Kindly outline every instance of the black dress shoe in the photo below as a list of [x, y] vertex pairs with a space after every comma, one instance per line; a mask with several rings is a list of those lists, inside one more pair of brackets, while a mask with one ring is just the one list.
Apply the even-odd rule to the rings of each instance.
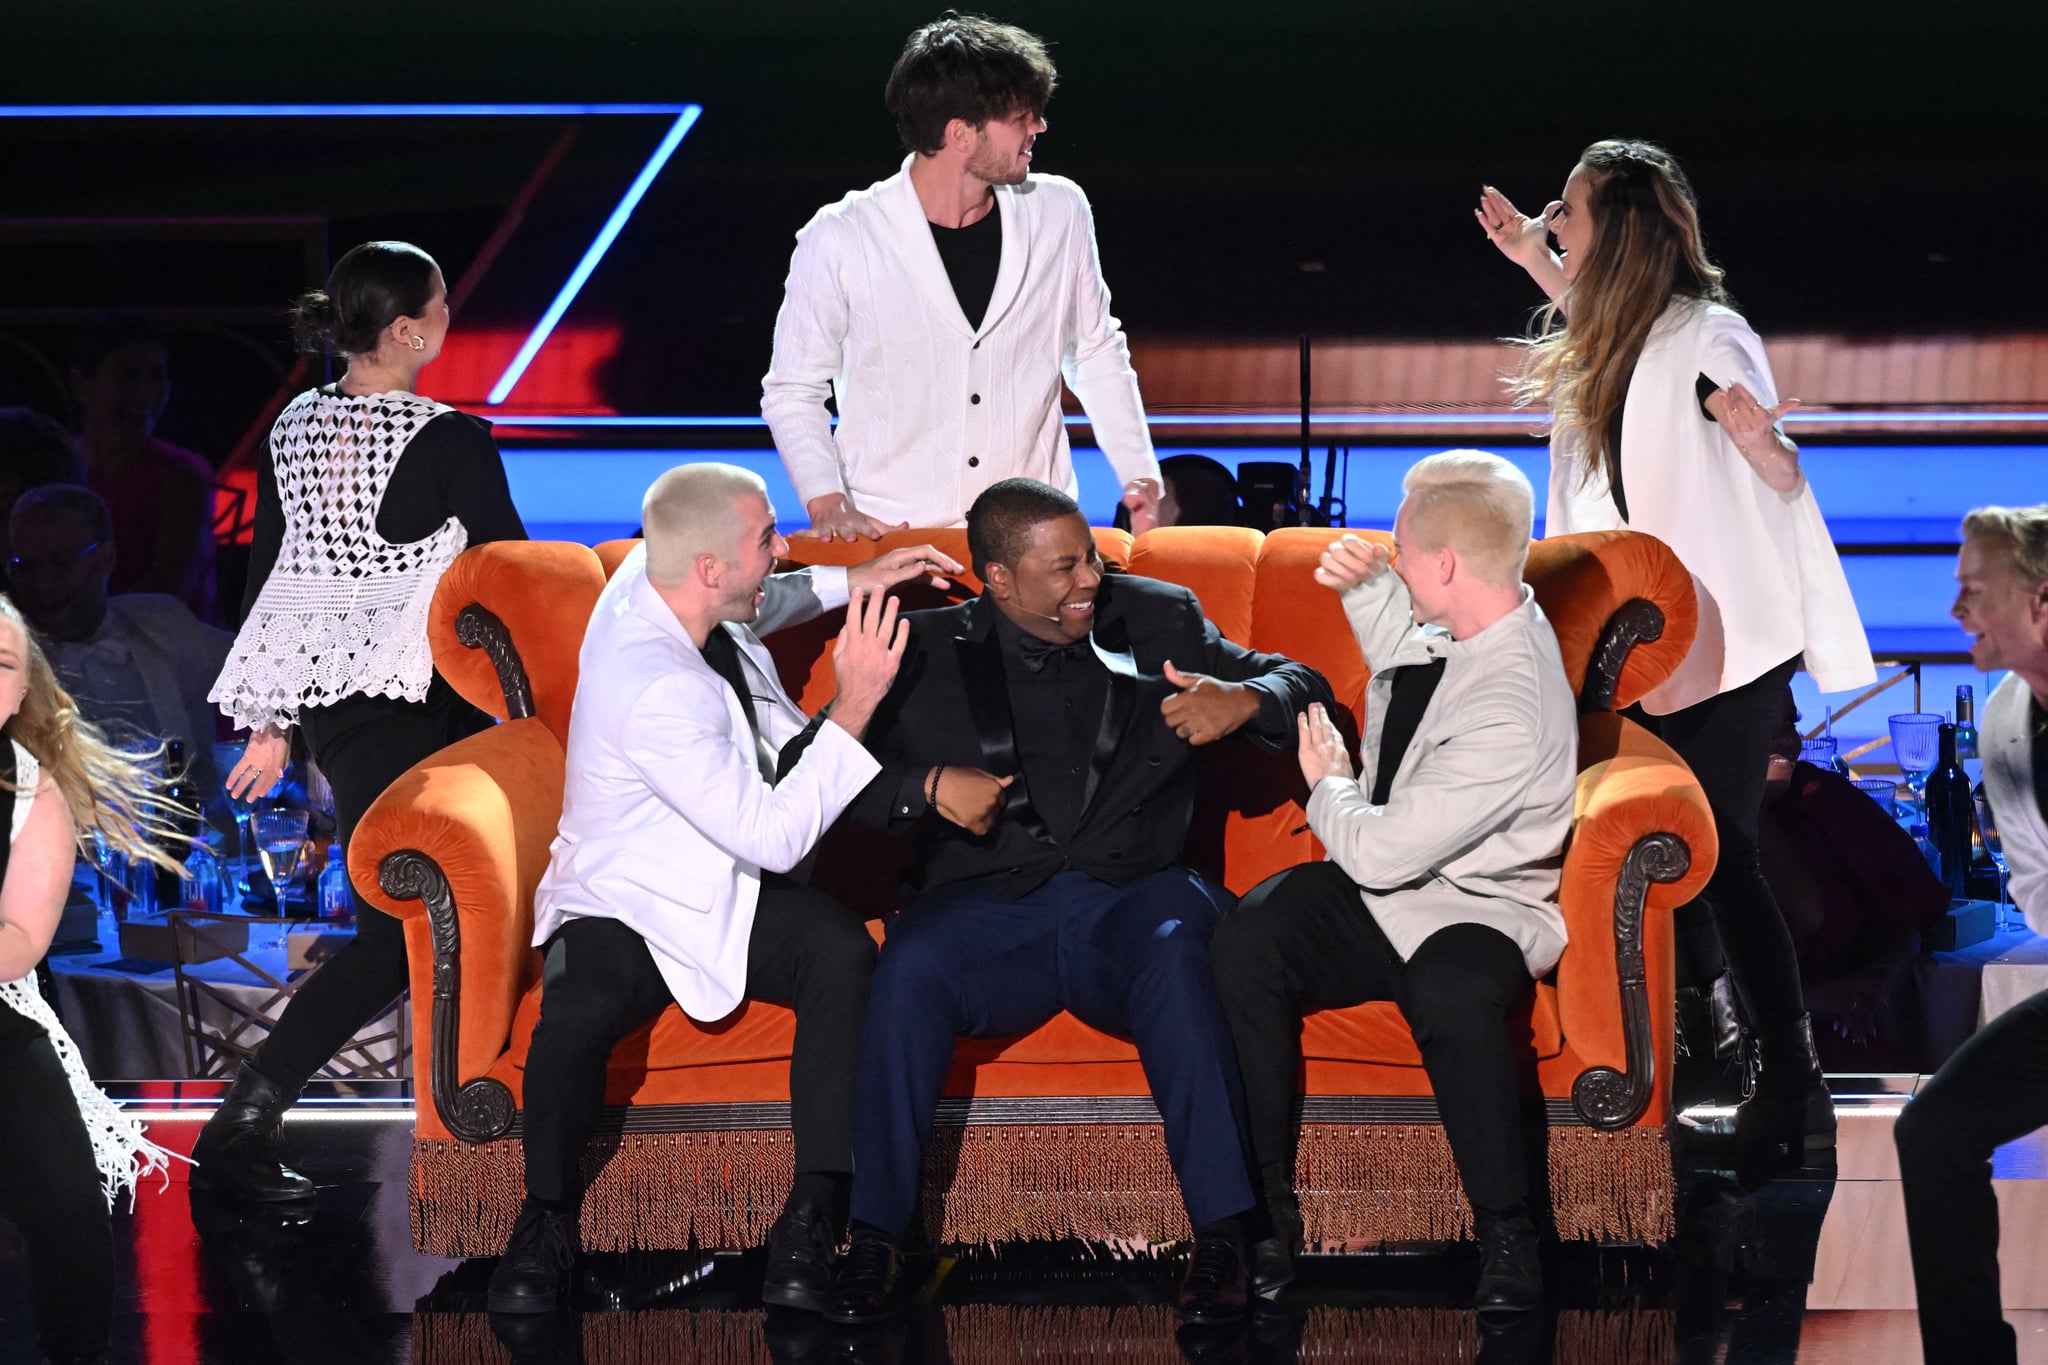
[[1523, 1312], [1539, 1306], [1542, 1293], [1539, 1240], [1532, 1220], [1525, 1213], [1506, 1217], [1481, 1217], [1479, 1233], [1482, 1261], [1475, 1302], [1481, 1314], [1507, 1314]]
[[197, 1138], [191, 1155], [196, 1166], [189, 1177], [192, 1188], [218, 1197], [268, 1203], [304, 1201], [314, 1196], [312, 1181], [282, 1163], [280, 1152], [283, 1115], [299, 1097], [297, 1091], [286, 1091], [246, 1064], [241, 1067], [232, 1086]]
[[786, 1209], [772, 1228], [767, 1243], [767, 1262], [761, 1298], [768, 1305], [821, 1313], [832, 1296], [835, 1242], [827, 1212], [813, 1206], [802, 1204]]
[[890, 1300], [900, 1268], [900, 1256], [896, 1243], [887, 1236], [857, 1232], [840, 1263], [833, 1290], [823, 1310], [825, 1318], [853, 1325], [885, 1321], [891, 1314]]
[[493, 1312], [487, 1318], [493, 1334], [507, 1349], [512, 1365], [582, 1365], [585, 1359], [580, 1320], [567, 1311], [541, 1314]]
[[1243, 1248], [1238, 1242], [1223, 1236], [1197, 1236], [1188, 1267], [1176, 1297], [1175, 1309], [1184, 1321], [1200, 1326], [1219, 1325], [1242, 1321], [1248, 1310], [1248, 1275]]
[[528, 1207], [522, 1212], [488, 1285], [487, 1306], [490, 1313], [529, 1314], [554, 1312], [566, 1306], [570, 1296], [577, 1251], [578, 1236], [573, 1214]]
[[1272, 1200], [1267, 1204], [1272, 1234], [1253, 1242], [1250, 1251], [1250, 1286], [1252, 1294], [1270, 1300], [1296, 1279], [1295, 1259], [1303, 1238], [1303, 1225], [1297, 1201], [1290, 1198], [1284, 1201]]

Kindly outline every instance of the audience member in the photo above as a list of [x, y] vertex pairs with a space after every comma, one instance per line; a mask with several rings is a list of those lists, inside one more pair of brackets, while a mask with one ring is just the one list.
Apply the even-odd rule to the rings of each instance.
[[220, 784], [210, 753], [217, 729], [215, 710], [206, 697], [231, 647], [233, 636], [197, 619], [186, 603], [165, 594], [139, 593], [110, 596], [110, 582], [121, 557], [108, 507], [94, 491], [77, 485], [51, 484], [29, 491], [15, 503], [8, 525], [15, 553], [9, 565], [20, 610], [39, 634], [58, 677], [84, 714], [119, 745], [153, 747], [158, 741], [182, 740], [198, 798], [209, 802]]
[[212, 466], [204, 457], [155, 437], [154, 430], [170, 395], [168, 356], [160, 340], [139, 320], [110, 314], [96, 321], [81, 337], [69, 377], [80, 412], [79, 449], [86, 483], [106, 501], [117, 537], [126, 551], [111, 580], [113, 593], [158, 593], [180, 598], [203, 620], [218, 621], [212, 525]]
[[51, 483], [80, 482], [81, 471], [72, 441], [58, 422], [27, 407], [0, 407], [0, 590], [7, 589], [7, 561], [13, 554], [7, 535], [7, 521], [16, 500], [29, 489]]

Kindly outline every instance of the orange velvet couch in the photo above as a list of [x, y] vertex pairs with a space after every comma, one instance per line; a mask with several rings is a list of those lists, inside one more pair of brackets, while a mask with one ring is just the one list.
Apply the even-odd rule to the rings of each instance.
[[[388, 790], [357, 828], [349, 859], [355, 883], [407, 927], [415, 1029], [431, 1071], [419, 1107], [411, 1179], [414, 1240], [433, 1255], [495, 1254], [509, 1232], [521, 1192], [518, 1103], [540, 992], [531, 903], [560, 814], [564, 744], [584, 628], [605, 579], [630, 545], [490, 544], [461, 555], [436, 593], [431, 629], [437, 666], [467, 698], [507, 720], [422, 762]], [[1580, 705], [1580, 785], [1560, 897], [1571, 943], [1515, 1025], [1529, 1095], [1542, 1097], [1553, 1225], [1564, 1238], [1660, 1242], [1672, 1229], [1669, 1086], [1673, 1007], [1670, 913], [1704, 884], [1717, 854], [1712, 819], [1689, 769], [1653, 736], [1614, 713], [1667, 677], [1690, 644], [1697, 614], [1688, 576], [1660, 541], [1626, 531], [1550, 539], [1533, 545], [1527, 576], [1555, 627]], [[1188, 1231], [1135, 1048], [1063, 1015], [1023, 1038], [959, 1042], [926, 1169], [923, 1217], [936, 1241], [975, 1243], [1069, 1235], [1123, 1246], [1171, 1241]], [[586, 1247], [752, 1246], [767, 1234], [791, 1174], [786, 1067], [794, 1017], [784, 1008], [751, 1002], [717, 1024], [695, 1024], [674, 1008], [619, 1046], [609, 1068], [607, 1125], [587, 1156]], [[1470, 1219], [1413, 1040], [1394, 1005], [1370, 1004], [1307, 1019], [1299, 1186], [1310, 1243], [1331, 1249], [1469, 1236]], [[1106, 529], [1096, 539], [1111, 566], [1188, 586], [1226, 637], [1318, 666], [1346, 706], [1361, 706], [1367, 675], [1336, 598], [1309, 576], [1332, 531], [1173, 527], [1137, 539]], [[1206, 752], [1188, 859], [1238, 892], [1322, 850], [1302, 828], [1305, 792], [1293, 759], [1226, 742]], [[815, 882], [873, 917], [877, 937], [896, 894], [905, 845], [867, 831], [837, 829], [820, 852]], [[768, 638], [789, 690], [808, 711], [829, 699], [835, 615]], [[899, 544], [930, 541], [965, 563], [963, 531], [891, 535], [878, 546], [796, 542], [803, 563], [848, 563]], [[938, 604], [935, 590], [912, 586], [908, 606]]]

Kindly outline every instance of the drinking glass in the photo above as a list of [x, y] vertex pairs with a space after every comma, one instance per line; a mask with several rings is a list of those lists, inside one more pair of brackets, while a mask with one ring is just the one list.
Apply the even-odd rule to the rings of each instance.
[[1910, 792], [1914, 809], [1924, 814], [1924, 787], [1939, 758], [1939, 728], [1947, 717], [1938, 713], [1903, 713], [1890, 716], [1888, 720], [1895, 756]]
[[1998, 873], [1999, 897], [1995, 914], [1999, 931], [2018, 932], [2026, 928], [2024, 917], [2012, 906], [2013, 913], [2009, 915], [2008, 866], [1989, 801], [1980, 791], [1974, 798], [1975, 810], [1982, 842]]
[[295, 899], [295, 888], [303, 867], [308, 831], [308, 816], [305, 811], [285, 808], [259, 809], [252, 814], [251, 825], [260, 862], [276, 893], [280, 914], [284, 914], [288, 901]]
[[236, 846], [227, 862], [232, 871], [232, 881], [224, 880], [224, 901], [231, 899], [238, 903], [254, 891], [250, 879], [251, 865], [251, 819], [256, 810], [283, 785], [291, 765], [267, 793], [251, 793], [247, 799], [237, 799], [227, 794], [227, 776], [241, 759], [246, 746], [244, 741], [215, 742], [211, 747], [216, 774], [221, 784], [221, 798], [228, 803], [236, 825]]
[[1799, 756], [1800, 760], [1822, 769], [1831, 770], [1835, 769], [1838, 750], [1837, 741], [1831, 736], [1817, 736], [1803, 741]]
[[1887, 815], [1895, 817], [1897, 813], [1896, 796], [1897, 782], [1890, 778], [1860, 778], [1853, 781], [1854, 786], [1869, 795], [1883, 808]]

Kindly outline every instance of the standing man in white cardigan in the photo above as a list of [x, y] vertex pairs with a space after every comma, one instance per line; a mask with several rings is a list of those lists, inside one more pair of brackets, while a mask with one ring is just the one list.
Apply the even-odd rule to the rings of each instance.
[[794, 705], [750, 624], [769, 600], [768, 573], [787, 548], [758, 475], [707, 462], [668, 470], [643, 501], [646, 542], [627, 557], [598, 600], [581, 649], [559, 835], [536, 896], [534, 944], [544, 952], [542, 1009], [530, 1046], [523, 1093], [526, 1202], [488, 1290], [491, 1312], [551, 1312], [565, 1303], [578, 1244], [581, 1160], [605, 1099], [607, 1063], [616, 1042], [676, 1002], [693, 1020], [718, 1021], [751, 997], [792, 1005], [798, 1018], [790, 1072], [796, 1179], [770, 1240], [764, 1300], [781, 1306], [818, 1309], [830, 1282], [835, 1212], [850, 1177], [854, 1078], [875, 950], [860, 916], [788, 876], [878, 770], [860, 738], [893, 679], [908, 635], [886, 587], [925, 572], [957, 572], [960, 566], [929, 547], [900, 550], [852, 571], [812, 570], [809, 596], [778, 584], [779, 625], [853, 599], [833, 657], [838, 696], [815, 720]]
[[[2048, 991], [2016, 1004], [1969, 1039], [1917, 1092], [1895, 1124], [1925, 1360], [1989, 1365], [2016, 1360], [2016, 1337], [2001, 1314], [1998, 1204], [1991, 1184], [1993, 1151], [2048, 1123]], [[1981, 671], [2011, 670], [1986, 703], [1980, 733], [1983, 782], [2010, 871], [2010, 893], [2035, 933], [2048, 934], [2048, 504], [2022, 508], [1981, 507], [1964, 518], [1953, 615], [1969, 635], [1971, 662]]]
[[1252, 1249], [1252, 1288], [1268, 1297], [1291, 1280], [1302, 1227], [1293, 1185], [1302, 1014], [1378, 1000], [1397, 1003], [1413, 1032], [1476, 1223], [1483, 1256], [1477, 1299], [1481, 1312], [1534, 1308], [1542, 1287], [1523, 1145], [1518, 1072], [1506, 1018], [1562, 954], [1567, 931], [1556, 901], [1576, 784], [1577, 712], [1554, 632], [1522, 578], [1534, 512], [1531, 484], [1507, 461], [1479, 451], [1446, 451], [1410, 469], [1394, 530], [1399, 558], [1349, 535], [1330, 545], [1314, 577], [1339, 593], [1372, 678], [1364, 707], [1363, 773], [1355, 778], [1344, 740], [1318, 705], [1300, 720], [1299, 762], [1311, 792], [1306, 815], [1329, 860], [1291, 868], [1254, 887], [1215, 933], [1210, 955], [1241, 1063], [1253, 1159], [1272, 1228]]
[[[815, 534], [825, 539], [873, 537], [903, 526], [958, 526], [982, 489], [1020, 475], [1077, 494], [1061, 403], [1062, 380], [1076, 393], [1122, 483], [1135, 534], [1155, 526], [1161, 484], [1135, 375], [1100, 267], [1089, 203], [1079, 187], [1062, 177], [1030, 174], [1033, 145], [1057, 77], [1042, 40], [1020, 29], [978, 17], [949, 15], [912, 33], [889, 78], [885, 99], [909, 154], [898, 173], [819, 211], [797, 237], [761, 407]], [[824, 403], [837, 398], [836, 434]]]

